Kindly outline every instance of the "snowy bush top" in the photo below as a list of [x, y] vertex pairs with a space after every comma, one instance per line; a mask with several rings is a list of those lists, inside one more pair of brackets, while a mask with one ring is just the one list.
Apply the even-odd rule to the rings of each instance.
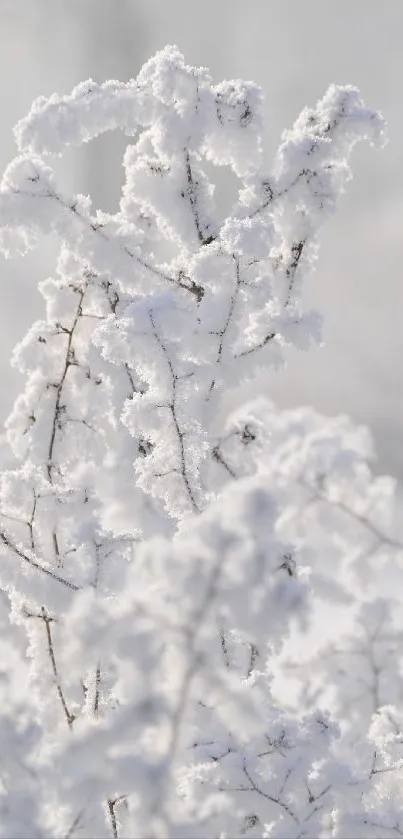
[[[292, 343], [304, 348], [320, 337], [320, 316], [300, 309], [302, 278], [316, 258], [318, 229], [334, 207], [350, 175], [349, 158], [355, 143], [363, 138], [378, 143], [384, 140], [384, 122], [378, 113], [366, 109], [356, 88], [332, 86], [314, 109], [304, 109], [291, 130], [284, 132], [270, 175], [265, 172], [262, 118], [262, 93], [256, 85], [235, 80], [214, 85], [206, 69], [188, 67], [176, 47], [167, 47], [144, 66], [136, 79], [127, 83], [86, 81], [67, 96], [40, 97], [14, 131], [21, 154], [7, 167], [0, 190], [0, 244], [6, 254], [31, 249], [44, 233], [54, 230], [61, 238], [65, 255], [58, 277], [42, 287], [49, 306], [46, 330], [36, 325], [19, 350], [16, 363], [25, 370], [40, 370], [46, 384], [32, 374], [23, 410], [36, 416], [35, 429], [29, 428], [23, 445], [31, 444], [42, 462], [46, 445], [36, 407], [55, 397], [51, 392], [43, 397], [50, 376], [57, 382], [64, 367], [71, 326], [79, 338], [83, 316], [104, 317], [107, 302], [98, 291], [113, 282], [111, 310], [92, 337], [109, 363], [126, 366], [140, 384], [123, 409], [123, 422], [135, 438], [147, 437], [148, 456], [136, 463], [137, 486], [164, 502], [169, 515], [176, 517], [203, 509], [208, 491], [201, 479], [201, 465], [209, 453], [209, 428], [222, 388], [251, 375], [258, 366], [280, 362], [282, 345]], [[133, 138], [124, 156], [126, 179], [118, 213], [111, 215], [93, 209], [90, 197], [64, 195], [58, 190], [51, 159], [69, 144], [81, 144], [117, 127]], [[214, 187], [205, 164], [230, 167], [238, 180], [238, 198], [230, 216], [220, 221], [214, 203]], [[78, 377], [86, 361], [66, 359]], [[71, 318], [60, 334], [59, 307]], [[21, 430], [21, 402], [14, 420]], [[48, 449], [50, 469], [56, 452]], [[93, 308], [95, 276], [98, 288]], [[83, 339], [88, 353], [88, 330]], [[58, 329], [57, 352], [53, 339]], [[73, 385], [70, 369], [67, 388]], [[92, 306], [84, 308], [84, 296]]]

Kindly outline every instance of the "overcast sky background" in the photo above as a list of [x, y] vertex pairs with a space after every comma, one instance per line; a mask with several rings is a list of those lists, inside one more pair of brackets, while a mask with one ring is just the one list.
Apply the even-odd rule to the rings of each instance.
[[[332, 82], [358, 85], [367, 105], [381, 109], [389, 124], [389, 145], [381, 152], [362, 146], [354, 154], [354, 177], [336, 215], [323, 231], [320, 258], [306, 293], [306, 302], [325, 312], [324, 347], [308, 353], [292, 353], [287, 370], [265, 378], [258, 386], [284, 407], [310, 403], [328, 415], [346, 411], [372, 428], [376, 439], [380, 469], [403, 477], [403, 289], [401, 268], [403, 204], [403, 0], [305, 0], [186, 0], [0, 0], [0, 170], [15, 154], [12, 127], [27, 112], [34, 96], [66, 91], [90, 75], [98, 81], [111, 77], [124, 80], [136, 75], [144, 61], [167, 43], [177, 43], [189, 63], [208, 65], [217, 81], [234, 76], [254, 80], [263, 87], [266, 97], [267, 155], [268, 167], [284, 128], [290, 126], [305, 103], [312, 106]], [[0, 254], [1, 299], [0, 422], [6, 417], [24, 381], [8, 366], [11, 350], [34, 318], [42, 316], [41, 299], [36, 289], [37, 281], [51, 272], [51, 249], [45, 249], [18, 261], [6, 262]], [[107, 136], [84, 150], [68, 152], [61, 175], [69, 191], [91, 192], [104, 210], [116, 207], [122, 175], [120, 167], [123, 139]]]

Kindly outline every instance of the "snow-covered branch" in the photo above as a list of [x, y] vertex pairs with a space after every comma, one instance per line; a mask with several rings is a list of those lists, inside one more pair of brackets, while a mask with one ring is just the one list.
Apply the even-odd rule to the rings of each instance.
[[[403, 538], [384, 518], [394, 505], [389, 485], [373, 479], [366, 464], [367, 440], [346, 419], [332, 424], [310, 412], [279, 413], [271, 403], [256, 402], [225, 418], [223, 396], [228, 388], [254, 378], [256, 370], [281, 363], [287, 344], [305, 349], [320, 339], [320, 315], [302, 309], [302, 287], [317, 257], [319, 232], [349, 180], [351, 152], [358, 141], [384, 142], [385, 126], [381, 115], [366, 108], [356, 88], [332, 86], [313, 109], [304, 109], [291, 129], [284, 133], [270, 173], [266, 174], [261, 91], [255, 84], [232, 80], [214, 84], [206, 68], [189, 67], [176, 47], [168, 47], [151, 59], [131, 82], [81, 83], [69, 96], [40, 97], [14, 130], [19, 154], [6, 170], [0, 188], [0, 248], [7, 256], [32, 250], [49, 231], [61, 239], [55, 275], [40, 284], [47, 311], [16, 348], [12, 362], [27, 379], [5, 428], [15, 463], [2, 471], [0, 486], [1, 618], [24, 675], [29, 656], [27, 687], [2, 704], [0, 727], [4, 742], [0, 794], [0, 836], [75, 837], [301, 837], [398, 834], [402, 761], [400, 712], [384, 711], [377, 648], [389, 619], [372, 633], [373, 591], [365, 599], [353, 574], [384, 552], [397, 570]], [[350, 699], [334, 679], [330, 715], [317, 706], [286, 707], [277, 679], [293, 666], [296, 637], [310, 653], [310, 675], [317, 673], [312, 626], [326, 604], [345, 603], [353, 626], [360, 620], [368, 645], [361, 650], [372, 678], [364, 684], [378, 718], [366, 719], [359, 751], [351, 757], [340, 711]], [[89, 196], [63, 194], [52, 167], [54, 156], [116, 128], [131, 138], [124, 155], [125, 181], [118, 212], [110, 215], [94, 208]], [[236, 203], [225, 220], [216, 211], [211, 166], [230, 168], [237, 181]], [[343, 638], [343, 655], [355, 655], [350, 636]], [[308, 696], [303, 673], [297, 686], [297, 697]]]

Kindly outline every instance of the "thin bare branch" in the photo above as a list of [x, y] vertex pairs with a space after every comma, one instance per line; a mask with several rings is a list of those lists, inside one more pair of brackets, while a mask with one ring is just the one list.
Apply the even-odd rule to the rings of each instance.
[[[236, 281], [234, 290], [230, 298], [228, 310], [226, 319], [222, 329], [214, 333], [220, 337], [215, 364], [216, 369], [221, 363], [225, 339], [231, 324], [241, 283], [240, 265], [238, 259], [234, 256], [235, 265], [236, 267], [235, 271]], [[214, 375], [210, 385], [206, 401], [210, 398], [216, 383], [216, 373]]]
[[178, 442], [180, 459], [180, 470], [188, 497], [195, 512], [200, 512], [189, 481], [184, 444], [184, 433], [181, 429], [179, 424], [177, 412], [177, 393], [178, 377], [175, 371], [167, 348], [160, 336], [157, 330], [152, 311], [150, 311], [149, 316], [155, 338], [157, 343], [164, 355], [170, 372], [172, 389], [172, 396], [171, 401], [167, 406], [171, 415], [173, 424]]
[[65, 699], [57, 667], [52, 636], [50, 627], [52, 619], [47, 613], [43, 606], [41, 610], [42, 614], [42, 619], [45, 625], [46, 630], [47, 646], [57, 691], [68, 726], [71, 730], [75, 717], [69, 710]]
[[70, 581], [63, 578], [50, 569], [42, 565], [23, 551], [18, 545], [14, 544], [9, 536], [4, 531], [0, 531], [0, 539], [7, 548], [8, 548], [25, 562], [35, 569], [48, 576], [57, 582], [69, 588], [74, 591], [78, 591], [79, 587]]

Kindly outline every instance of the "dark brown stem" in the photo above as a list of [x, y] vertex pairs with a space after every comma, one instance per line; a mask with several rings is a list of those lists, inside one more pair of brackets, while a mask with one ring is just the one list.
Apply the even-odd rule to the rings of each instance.
[[166, 359], [170, 371], [172, 387], [172, 397], [171, 401], [168, 405], [178, 442], [180, 461], [180, 470], [188, 497], [195, 512], [200, 512], [192, 490], [187, 472], [186, 458], [184, 444], [184, 432], [181, 430], [177, 414], [177, 393], [178, 377], [174, 370], [173, 364], [166, 346], [162, 340], [157, 330], [152, 311], [150, 311], [149, 316], [155, 338]]
[[73, 335], [82, 312], [82, 303], [84, 298], [85, 290], [79, 291], [79, 300], [74, 318], [73, 323], [70, 329], [63, 329], [63, 332], [68, 335], [67, 345], [63, 369], [61, 377], [58, 383], [54, 386], [56, 390], [56, 397], [48, 453], [47, 473], [49, 481], [52, 482], [52, 475], [54, 467], [53, 460], [53, 456], [57, 430], [59, 426], [62, 409], [61, 400], [65, 381], [69, 368], [74, 364], [74, 354], [72, 350]]
[[95, 678], [95, 685], [94, 708], [94, 714], [97, 715], [99, 710], [100, 691], [101, 677], [100, 665], [98, 665], [96, 669]]
[[[235, 310], [236, 302], [241, 284], [240, 266], [239, 261], [234, 257], [236, 269], [236, 279], [235, 288], [231, 296], [226, 319], [222, 329], [216, 333], [220, 338], [217, 352], [216, 363], [216, 367], [219, 367], [222, 359], [223, 350], [225, 338], [229, 329]], [[216, 382], [216, 377], [214, 376], [211, 382], [207, 397], [207, 401], [209, 399], [214, 389]]]
[[53, 571], [43, 566], [27, 554], [15, 544], [11, 541], [10, 537], [4, 532], [0, 532], [0, 539], [6, 547], [11, 550], [25, 562], [37, 570], [74, 591], [78, 591], [79, 587], [73, 583], [61, 577]]
[[112, 830], [113, 839], [118, 839], [118, 829], [116, 816], [115, 812], [115, 808], [116, 800], [108, 799], [107, 803], [109, 816]]
[[50, 626], [52, 619], [46, 612], [45, 608], [41, 607], [42, 618], [46, 629], [47, 645], [57, 691], [69, 728], [71, 729], [74, 721], [75, 717], [69, 710], [67, 705], [61, 685], [60, 679], [56, 662], [52, 636]]
[[185, 155], [185, 163], [187, 182], [187, 191], [182, 193], [182, 197], [188, 198], [194, 220], [199, 242], [202, 245], [207, 245], [212, 243], [216, 237], [207, 232], [204, 232], [202, 228], [200, 217], [197, 194], [198, 184], [194, 179], [190, 159], [190, 153], [186, 148]]

